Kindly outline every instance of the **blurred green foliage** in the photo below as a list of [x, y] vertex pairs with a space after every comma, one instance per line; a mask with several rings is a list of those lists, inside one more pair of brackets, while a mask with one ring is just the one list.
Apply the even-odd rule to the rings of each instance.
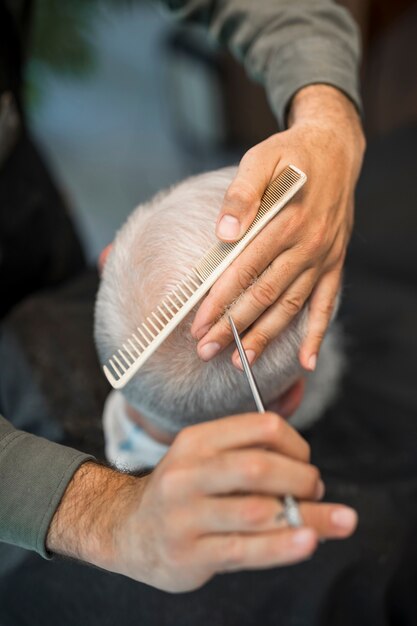
[[33, 8], [33, 16], [27, 69], [26, 74], [26, 98], [30, 107], [38, 104], [41, 97], [41, 70], [48, 69], [62, 75], [82, 77], [88, 75], [94, 70], [95, 64], [94, 46], [91, 36], [92, 26], [100, 8], [107, 6], [125, 8], [128, 2], [121, 0], [35, 0]]
[[34, 5], [34, 11], [31, 38], [30, 58], [37, 63], [42, 63], [60, 73], [75, 74], [79, 75], [86, 72], [92, 68], [94, 55], [88, 36], [94, 16], [99, 4], [103, 4], [103, 0], [37, 0]]

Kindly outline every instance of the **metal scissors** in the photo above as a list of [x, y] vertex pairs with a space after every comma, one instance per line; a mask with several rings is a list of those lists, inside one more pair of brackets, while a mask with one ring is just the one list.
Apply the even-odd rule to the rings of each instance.
[[[244, 372], [248, 381], [257, 409], [261, 413], [265, 413], [264, 404], [254, 376], [249, 364], [246, 354], [244, 350], [236, 327], [232, 317], [228, 315], [229, 320], [242, 364]], [[284, 508], [283, 512], [283, 516], [286, 520], [289, 526], [296, 528], [302, 526], [303, 522], [297, 501], [292, 495], [285, 495], [283, 499], [283, 504]]]

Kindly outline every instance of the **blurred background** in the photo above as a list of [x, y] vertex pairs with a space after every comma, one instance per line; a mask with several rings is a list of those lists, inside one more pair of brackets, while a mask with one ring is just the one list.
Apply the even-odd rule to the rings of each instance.
[[[42, 0], [37, 3], [31, 53], [27, 67], [27, 81], [31, 127], [73, 209], [88, 259], [94, 259], [132, 209], [162, 188], [190, 174], [238, 161], [244, 147], [266, 135], [275, 124], [260, 88], [250, 83], [239, 66], [198, 29], [180, 26], [154, 2], [121, 3], [101, 2], [71, 4], [70, 8], [55, 0]], [[248, 97], [242, 98], [241, 88]]]
[[[155, 2], [61, 2], [57, 0], [40, 0], [35, 4], [34, 31], [31, 36], [26, 74], [26, 89], [31, 127], [72, 208], [88, 259], [95, 259], [133, 207], [160, 189], [192, 173], [238, 161], [245, 149], [276, 131], [276, 125], [261, 87], [250, 82], [239, 65], [226, 52], [219, 50], [201, 31], [181, 26], [164, 13]], [[417, 121], [417, 3], [412, 0], [346, 0], [341, 3], [347, 6], [360, 24], [364, 45], [362, 79], [368, 141]]]

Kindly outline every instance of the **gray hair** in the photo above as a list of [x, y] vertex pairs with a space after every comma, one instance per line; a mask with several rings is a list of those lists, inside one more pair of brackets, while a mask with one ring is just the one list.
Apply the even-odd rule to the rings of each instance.
[[[95, 308], [95, 339], [100, 360], [104, 363], [159, 303], [169, 290], [180, 281], [215, 242], [214, 224], [226, 190], [236, 172], [236, 168], [226, 168], [190, 178], [153, 198], [150, 202], [137, 207], [117, 234], [103, 272]], [[255, 410], [250, 391], [245, 378], [231, 363], [233, 344], [208, 363], [201, 361], [196, 352], [196, 342], [189, 332], [196, 308], [185, 319], [125, 387], [122, 391], [127, 401], [160, 429], [175, 434], [185, 426], [231, 414]], [[270, 344], [254, 366], [254, 373], [266, 404], [276, 398], [303, 374], [298, 358], [298, 351], [306, 330], [308, 310], [307, 304], [285, 331]], [[333, 325], [323, 344], [316, 371], [308, 376], [305, 400], [291, 420], [296, 427], [303, 427], [315, 421], [334, 397], [343, 362], [337, 328]]]

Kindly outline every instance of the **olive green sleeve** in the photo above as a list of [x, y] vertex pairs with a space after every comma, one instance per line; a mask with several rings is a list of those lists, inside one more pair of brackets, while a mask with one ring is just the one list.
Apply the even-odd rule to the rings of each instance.
[[77, 468], [92, 457], [72, 449], [14, 429], [12, 425], [0, 416], [0, 541], [12, 544], [35, 551], [44, 557], [49, 558], [45, 543], [50, 523], [68, 484]]
[[348, 11], [331, 0], [164, 0], [164, 4], [179, 18], [204, 25], [218, 41], [228, 46], [234, 55], [242, 61], [249, 75], [263, 83], [281, 129], [285, 127], [287, 108], [294, 94], [305, 85], [320, 83], [332, 85], [342, 91], [361, 109], [358, 81], [360, 54], [360, 46], [358, 30]]

